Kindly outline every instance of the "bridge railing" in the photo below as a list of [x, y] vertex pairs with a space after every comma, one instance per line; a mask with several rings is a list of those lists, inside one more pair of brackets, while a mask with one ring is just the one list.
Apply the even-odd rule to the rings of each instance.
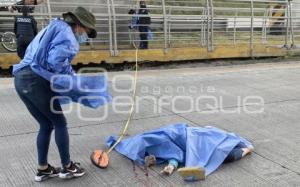
[[[188, 47], [205, 47], [209, 53], [219, 46], [230, 46], [232, 47], [242, 45], [248, 47], [251, 55], [256, 45], [285, 47], [289, 49], [296, 49], [297, 45], [300, 41], [300, 3], [287, 0], [185, 0], [147, 0], [147, 5], [152, 21], [150, 28], [153, 34], [153, 39], [149, 40], [150, 48], [161, 48], [167, 53], [169, 48]], [[131, 9], [138, 10], [139, 6], [139, 2], [135, 0], [123, 0], [70, 1], [44, 0], [44, 3], [35, 6], [35, 10], [34, 15], [38, 22], [40, 29], [46, 26], [52, 18], [60, 17], [63, 12], [71, 11], [78, 6], [82, 6], [88, 9], [96, 15], [97, 24], [98, 38], [89, 41], [86, 45], [82, 46], [82, 50], [110, 50], [112, 56], [117, 56], [120, 49], [121, 50], [133, 49], [133, 44], [138, 45], [140, 41], [139, 32], [138, 28], [129, 29], [131, 21], [134, 16], [141, 17], [144, 15], [131, 15], [127, 13]], [[7, 11], [0, 11], [0, 31], [7, 30], [12, 30], [15, 15], [19, 15], [19, 13], [10, 13]], [[1, 7], [8, 4], [0, 4]]]

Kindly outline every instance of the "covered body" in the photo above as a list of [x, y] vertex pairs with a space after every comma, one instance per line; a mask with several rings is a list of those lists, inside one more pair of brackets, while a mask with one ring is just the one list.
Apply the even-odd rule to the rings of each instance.
[[[173, 125], [170, 125], [134, 136], [121, 141], [119, 145], [117, 145], [115, 149], [120, 153], [139, 164], [144, 166], [144, 158], [148, 155], [153, 155], [156, 157], [158, 164], [162, 163], [171, 159], [175, 159], [180, 163], [186, 167], [204, 167], [207, 175], [208, 175], [214, 171], [220, 166], [231, 151], [237, 146], [253, 148], [252, 144], [245, 139], [233, 133], [229, 133], [220, 129], [213, 127], [190, 127], [186, 124], [177, 124]], [[116, 137], [110, 137], [107, 141], [107, 145], [110, 146], [114, 143]]]

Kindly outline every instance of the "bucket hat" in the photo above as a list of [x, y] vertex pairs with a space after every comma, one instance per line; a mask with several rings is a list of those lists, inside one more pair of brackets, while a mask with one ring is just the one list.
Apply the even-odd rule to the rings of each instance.
[[90, 12], [89, 11], [82, 7], [77, 7], [73, 12], [69, 12], [62, 14], [63, 18], [66, 19], [69, 15], [76, 17], [78, 21], [79, 21], [81, 25], [89, 29], [90, 31], [90, 33], [88, 35], [89, 38], [96, 38], [97, 34], [96, 27], [95, 28], [96, 21], [95, 16]]

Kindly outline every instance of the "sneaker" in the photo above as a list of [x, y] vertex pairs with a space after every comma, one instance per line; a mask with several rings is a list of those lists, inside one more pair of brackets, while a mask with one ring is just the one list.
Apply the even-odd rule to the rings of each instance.
[[65, 179], [69, 179], [75, 177], [80, 177], [84, 175], [85, 174], [85, 170], [84, 169], [80, 167], [80, 163], [71, 162], [71, 163], [70, 167], [64, 167], [59, 174], [59, 178]]
[[184, 180], [192, 182], [191, 181], [205, 180], [205, 169], [201, 167], [186, 167], [178, 169], [178, 172], [179, 174]]
[[156, 157], [153, 155], [148, 155], [150, 156], [146, 156], [144, 160], [146, 166], [148, 167], [156, 165]]
[[35, 181], [38, 182], [44, 181], [44, 180], [58, 176], [59, 172], [60, 172], [60, 168], [56, 168], [52, 166], [49, 164], [48, 163], [48, 168], [46, 170], [42, 170], [38, 169], [38, 171], [35, 177]]

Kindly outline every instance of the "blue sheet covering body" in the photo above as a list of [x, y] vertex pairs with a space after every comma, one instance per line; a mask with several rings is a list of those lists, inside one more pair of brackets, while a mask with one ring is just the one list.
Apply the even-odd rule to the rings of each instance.
[[[209, 175], [219, 167], [223, 162], [232, 149], [238, 145], [245, 146], [253, 148], [252, 144], [245, 139], [233, 133], [229, 133], [220, 129], [213, 127], [190, 127], [186, 124], [176, 124], [170, 125], [158, 129], [143, 133], [137, 135], [123, 140], [116, 146], [115, 150], [140, 165], [144, 165], [144, 158], [148, 155], [155, 155], [157, 159], [157, 163], [160, 164], [171, 159], [175, 159], [184, 166], [189, 167], [204, 167], [207, 175]], [[117, 140], [112, 136], [107, 139], [107, 145], [110, 146]]]

